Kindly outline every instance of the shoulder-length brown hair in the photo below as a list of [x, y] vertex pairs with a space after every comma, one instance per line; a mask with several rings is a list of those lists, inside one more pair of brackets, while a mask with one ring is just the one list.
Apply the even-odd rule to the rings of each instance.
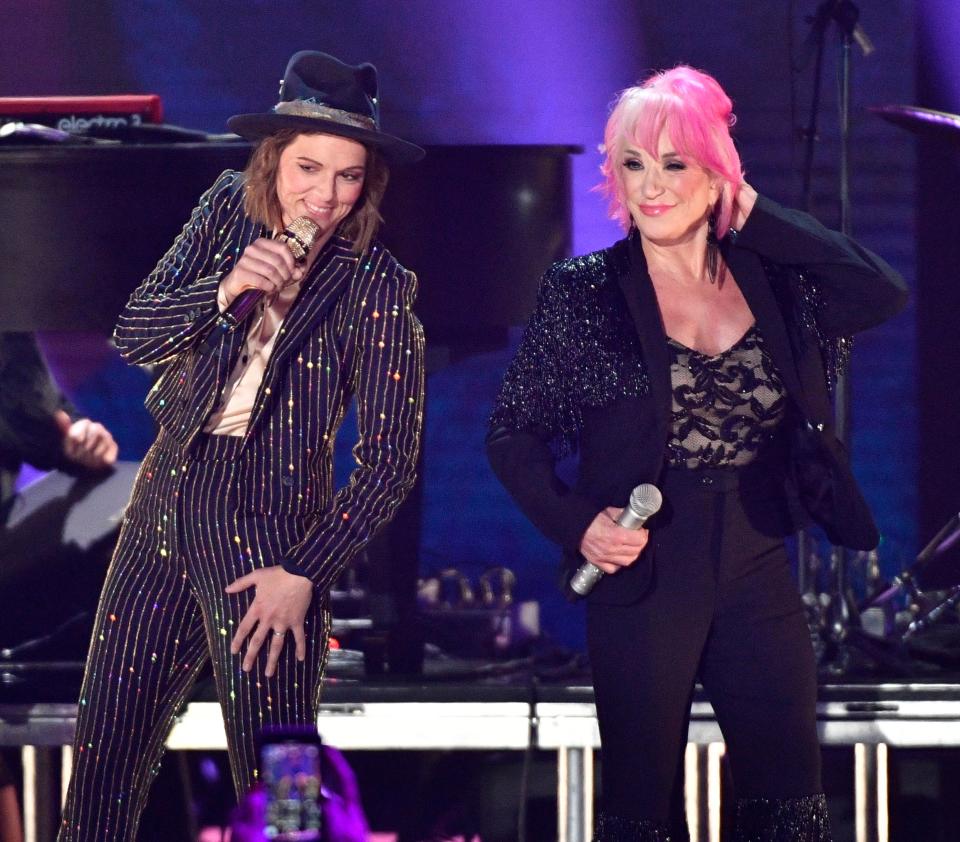
[[[280, 230], [284, 227], [276, 186], [277, 169], [282, 151], [302, 132], [294, 129], [284, 129], [263, 139], [253, 152], [245, 170], [245, 212], [254, 220], [272, 229]], [[379, 209], [389, 178], [389, 170], [385, 161], [375, 148], [365, 145], [367, 152], [363, 190], [361, 197], [348, 216], [339, 226], [338, 234], [352, 240], [354, 253], [360, 254], [369, 248], [383, 220]]]

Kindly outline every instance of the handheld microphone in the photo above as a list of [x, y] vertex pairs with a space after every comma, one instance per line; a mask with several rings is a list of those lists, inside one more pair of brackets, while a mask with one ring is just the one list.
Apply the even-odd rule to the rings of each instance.
[[[303, 216], [295, 219], [277, 236], [277, 240], [284, 243], [290, 251], [298, 265], [303, 264], [319, 232], [319, 227], [309, 217]], [[218, 323], [225, 330], [231, 330], [235, 328], [247, 318], [265, 294], [262, 289], [246, 289], [234, 298], [230, 305], [221, 315]]]
[[[662, 505], [663, 497], [655, 485], [644, 483], [635, 487], [631, 493], [629, 501], [617, 519], [616, 524], [630, 530], [640, 529], [650, 517], [657, 513]], [[589, 562], [584, 562], [576, 572], [569, 582], [571, 590], [580, 597], [586, 597], [604, 574], [600, 568]]]

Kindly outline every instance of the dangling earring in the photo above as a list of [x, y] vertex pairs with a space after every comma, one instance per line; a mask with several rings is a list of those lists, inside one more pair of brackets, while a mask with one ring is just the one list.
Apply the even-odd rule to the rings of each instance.
[[711, 209], [708, 218], [706, 263], [710, 281], [713, 285], [718, 281], [720, 257], [719, 241], [716, 234], [716, 216], [713, 208]]

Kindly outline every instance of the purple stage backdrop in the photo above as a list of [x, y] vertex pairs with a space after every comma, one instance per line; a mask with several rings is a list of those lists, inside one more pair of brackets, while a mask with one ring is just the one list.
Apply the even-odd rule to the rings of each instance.
[[[808, 108], [812, 67], [792, 74], [791, 59], [800, 57], [814, 0], [682, 0], [517, 2], [513, 0], [355, 0], [351, 2], [200, 2], [196, 0], [10, 1], [0, 7], [0, 95], [154, 92], [162, 94], [168, 123], [220, 132], [228, 115], [272, 104], [286, 59], [295, 49], [324, 49], [350, 61], [372, 60], [382, 73], [385, 128], [424, 143], [559, 143], [585, 146], [574, 167], [574, 248], [579, 252], [600, 248], [620, 236], [593, 187], [598, 179], [598, 145], [611, 97], [655, 68], [686, 61], [713, 72], [733, 95], [739, 119], [737, 134], [750, 182], [779, 200], [798, 205], [800, 150], [795, 130]], [[581, 642], [581, 616], [553, 595], [554, 550], [517, 514], [486, 468], [481, 449], [486, 413], [511, 349], [505, 348], [454, 364], [431, 378], [423, 538], [423, 571], [452, 564], [472, 574], [501, 562], [518, 570], [522, 596], [544, 599], [546, 627], [565, 643]], [[865, 105], [914, 102], [915, 14], [940, 35], [939, 48], [924, 60], [939, 62], [953, 80], [954, 110], [960, 110], [959, 12], [952, 0], [890, 1], [861, 4], [863, 25], [879, 48], [870, 59], [854, 56], [852, 189], [855, 234], [912, 279], [914, 272], [914, 151], [912, 137], [866, 113]], [[914, 325], [911, 311], [860, 341], [854, 363], [854, 461], [884, 530], [883, 563], [888, 571], [899, 570], [917, 550], [917, 467]], [[116, 360], [86, 366], [76, 356], [56, 359], [79, 404], [117, 427], [126, 458], [137, 457], [150, 433], [141, 415], [128, 411], [143, 401], [142, 379], [129, 375], [117, 390]], [[824, 80], [824, 98], [815, 175], [816, 211], [827, 224], [837, 224], [836, 35], [830, 32]], [[61, 345], [54, 336], [46, 343], [55, 356]]]

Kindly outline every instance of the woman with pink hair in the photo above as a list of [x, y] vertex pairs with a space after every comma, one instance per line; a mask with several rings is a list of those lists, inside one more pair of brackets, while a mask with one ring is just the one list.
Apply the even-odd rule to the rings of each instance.
[[[542, 279], [538, 302], [497, 399], [486, 446], [493, 469], [526, 515], [564, 550], [564, 582], [581, 566], [603, 572], [587, 599], [587, 633], [602, 744], [603, 808], [596, 822], [596, 840], [684, 840], [682, 761], [694, 682], [702, 682], [727, 742], [737, 799], [736, 840], [821, 842], [830, 838], [815, 722], [816, 666], [801, 604], [789, 571], [783, 538], [815, 520], [835, 544], [869, 550], [880, 538], [834, 430], [831, 391], [853, 334], [896, 314], [906, 302], [904, 281], [884, 261], [805, 214], [782, 208], [747, 185], [731, 135], [732, 103], [713, 77], [682, 65], [621, 93], [606, 124], [603, 186], [627, 236], [607, 249], [554, 264]], [[663, 506], [642, 528], [630, 531], [617, 523], [632, 488], [650, 482], [662, 492]], [[555, 473], [557, 459], [575, 453], [580, 457], [576, 481], [569, 487]]]

